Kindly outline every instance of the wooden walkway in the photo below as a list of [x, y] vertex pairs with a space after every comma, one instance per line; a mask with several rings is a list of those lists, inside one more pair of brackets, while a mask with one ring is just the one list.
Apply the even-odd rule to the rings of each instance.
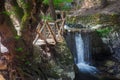
[[58, 42], [61, 42], [63, 40], [63, 36], [61, 35], [63, 35], [63, 31], [65, 22], [65, 19], [60, 19], [58, 20], [54, 21], [56, 22], [52, 22], [44, 21], [42, 27], [40, 23], [38, 24], [37, 28], [36, 32], [37, 30], [37, 34], [36, 37], [33, 42], [34, 45], [43, 45], [50, 44], [54, 45]]

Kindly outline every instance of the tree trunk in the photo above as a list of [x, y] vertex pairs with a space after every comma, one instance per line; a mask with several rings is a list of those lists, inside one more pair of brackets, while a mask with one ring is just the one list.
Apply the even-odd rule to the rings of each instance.
[[[31, 0], [4, 0], [0, 0], [0, 10], [1, 12], [11, 12], [15, 15], [10, 14], [8, 15], [2, 13], [1, 15], [0, 13], [0, 37], [2, 33], [2, 42], [9, 50], [10, 55], [12, 55], [10, 64], [8, 64], [9, 70], [5, 76], [9, 76], [4, 79], [7, 80], [17, 80], [17, 78], [20, 78], [20, 80], [37, 80], [39, 76], [39, 79], [42, 80], [47, 80], [46, 75], [48, 73], [44, 72], [45, 69], [41, 68], [41, 64], [35, 62], [35, 60], [33, 58], [33, 54], [34, 50], [32, 42], [36, 33], [35, 32], [37, 23], [38, 24], [34, 18], [38, 17], [40, 16], [36, 14], [40, 14], [40, 12], [36, 10], [38, 9], [36, 8], [40, 9], [39, 6], [40, 4], [37, 3], [37, 0], [33, 0], [33, 4], [31, 4]], [[14, 10], [17, 11], [19, 11], [19, 9], [23, 10], [21, 12], [23, 13], [22, 16], [19, 21], [21, 25], [22, 22], [26, 23], [22, 25], [21, 34], [23, 35], [19, 36], [17, 35], [15, 27], [17, 23], [15, 25], [14, 22], [19, 19], [18, 18], [17, 16], [21, 17], [20, 16], [18, 12], [18, 14], [14, 13]], [[23, 3], [21, 8], [17, 1], [28, 1], [28, 4], [30, 2], [29, 8], [28, 5]], [[25, 15], [28, 13], [27, 18]], [[5, 8], [7, 7], [6, 11], [5, 10]], [[4, 6], [7, 6], [5, 7], [4, 9]], [[12, 17], [9, 16], [13, 15], [12, 16]], [[17, 10], [15, 10], [16, 9], [17, 7]], [[19, 27], [21, 27], [20, 25]], [[31, 74], [32, 72], [32, 76]], [[15, 18], [17, 19], [14, 19]], [[40, 52], [39, 53], [40, 55]]]
[[3, 18], [4, 15], [1, 13], [5, 10], [4, 7], [4, 3], [5, 1], [4, 0], [0, 0], [0, 25], [3, 24], [4, 20], [4, 16]]
[[49, 0], [50, 13], [54, 21], [55, 19], [56, 21], [56, 17], [55, 10], [53, 0]]
[[101, 8], [103, 8], [107, 6], [108, 4], [108, 0], [101, 0]]

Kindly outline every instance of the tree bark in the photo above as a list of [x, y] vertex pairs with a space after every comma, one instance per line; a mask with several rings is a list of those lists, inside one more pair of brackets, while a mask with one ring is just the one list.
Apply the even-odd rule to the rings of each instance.
[[0, 25], [4, 23], [4, 17], [2, 16], [5, 16], [1, 13], [6, 10], [4, 8], [4, 3], [5, 1], [4, 0], [0, 0]]
[[108, 4], [108, 0], [101, 0], [101, 8], [103, 8], [107, 6]]
[[56, 15], [54, 5], [53, 0], [49, 0], [50, 13], [54, 21], [55, 19], [56, 21]]

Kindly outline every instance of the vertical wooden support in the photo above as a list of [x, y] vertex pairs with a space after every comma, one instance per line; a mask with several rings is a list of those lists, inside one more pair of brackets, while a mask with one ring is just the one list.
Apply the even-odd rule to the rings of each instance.
[[60, 30], [61, 34], [63, 35], [64, 28], [65, 20], [64, 18], [63, 21], [61, 25]]
[[37, 41], [39, 37], [44, 40], [46, 41], [44, 37], [41, 35], [43, 34], [41, 34], [46, 24], [42, 24], [44, 25], [40, 28], [40, 25], [38, 23], [37, 30], [37, 34], [33, 42], [34, 45]]
[[55, 34], [58, 34], [58, 25], [55, 21], [55, 27], [54, 25], [55, 29]]
[[[39, 37], [39, 34], [37, 34], [33, 42], [33, 44], [35, 44]], [[37, 26], [37, 32], [41, 31], [40, 30], [40, 22]]]
[[58, 32], [59, 35], [63, 35], [63, 32], [65, 20], [63, 18], [63, 21]]

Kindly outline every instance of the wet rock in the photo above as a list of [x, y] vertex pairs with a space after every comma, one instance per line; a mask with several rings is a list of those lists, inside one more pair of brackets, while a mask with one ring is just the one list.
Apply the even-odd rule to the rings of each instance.
[[117, 74], [116, 76], [119, 80], [120, 78], [120, 74]]
[[115, 62], [113, 61], [108, 60], [107, 62], [106, 60], [105, 66], [109, 67], [113, 67], [115, 64]]
[[114, 73], [114, 70], [112, 69], [107, 71], [109, 72], [107, 73]]

